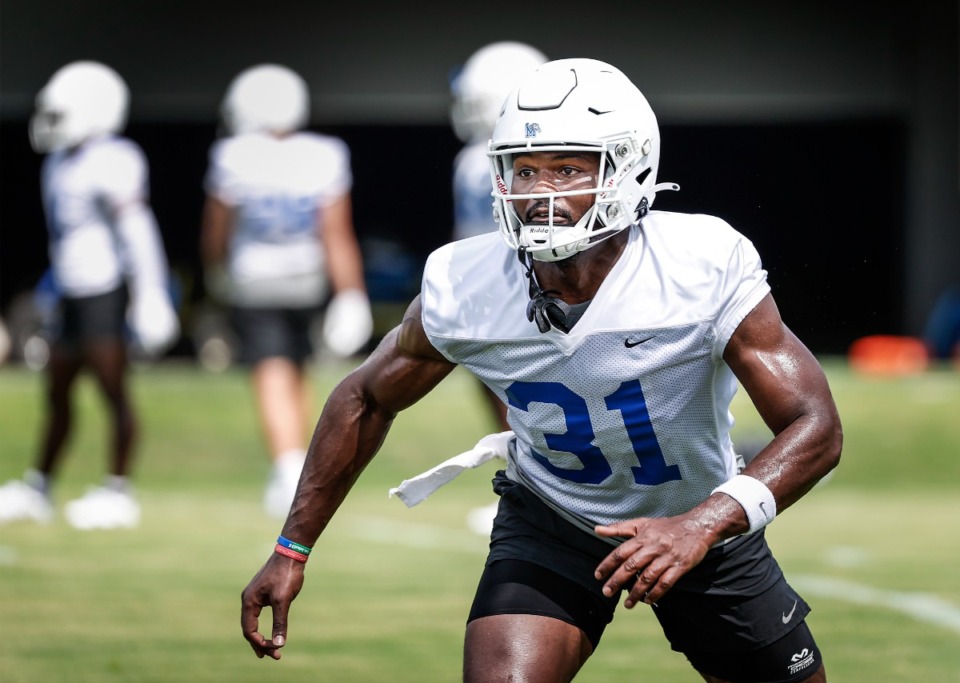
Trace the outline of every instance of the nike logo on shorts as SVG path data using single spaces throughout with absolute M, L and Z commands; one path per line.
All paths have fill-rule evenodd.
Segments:
M 795 612 L 797 605 L 797 601 L 795 601 L 789 613 L 782 614 L 782 620 L 783 624 L 789 623 L 793 616 Z

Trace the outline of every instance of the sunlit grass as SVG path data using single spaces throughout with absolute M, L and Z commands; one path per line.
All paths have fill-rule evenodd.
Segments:
M 145 511 L 141 528 L 126 532 L 75 532 L 59 516 L 51 526 L 15 525 L 0 528 L 0 679 L 5 683 L 61 682 L 284 681 L 288 680 L 438 682 L 459 680 L 463 627 L 487 543 L 467 530 L 463 519 L 470 508 L 494 500 L 489 485 L 493 465 L 468 473 L 413 510 L 386 496 L 389 487 L 470 446 L 491 428 L 471 378 L 457 371 L 437 391 L 398 419 L 380 455 L 372 462 L 311 556 L 305 589 L 292 610 L 288 645 L 281 663 L 256 659 L 239 633 L 239 593 L 270 552 L 280 524 L 261 515 L 260 499 L 268 468 L 245 375 L 237 371 L 215 376 L 174 364 L 137 370 L 134 388 L 142 418 L 143 438 L 134 480 Z M 837 475 L 775 521 L 767 536 L 787 574 L 815 608 L 810 617 L 834 681 L 949 681 L 960 671 L 960 631 L 884 604 L 862 604 L 842 596 L 819 594 L 814 579 L 828 579 L 908 598 L 924 595 L 960 616 L 960 586 L 955 577 L 960 545 L 960 375 L 947 371 L 903 378 L 865 378 L 851 373 L 840 361 L 825 362 L 845 425 L 846 451 Z M 678 682 L 697 680 L 681 655 L 671 652 L 647 608 L 621 611 L 578 680 L 597 683 L 615 680 Z M 0 480 L 20 475 L 32 459 L 40 428 L 41 377 L 14 367 L 0 369 Z M 58 505 L 103 476 L 106 433 L 102 407 L 91 383 L 83 381 L 77 396 L 77 429 L 55 493 Z M 737 397 L 738 439 L 762 437 L 766 432 L 741 395 Z M 314 374 L 317 405 L 347 368 L 339 365 Z

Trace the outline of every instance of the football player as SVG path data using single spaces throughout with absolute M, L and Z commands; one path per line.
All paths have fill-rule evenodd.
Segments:
M 789 585 L 764 539 L 764 527 L 811 489 L 839 461 L 843 432 L 822 367 L 781 319 L 757 251 L 748 239 L 718 217 L 651 210 L 657 193 L 678 186 L 656 182 L 661 140 L 655 115 L 637 87 L 616 67 L 590 59 L 564 59 L 541 66 L 509 95 L 489 145 L 500 232 L 448 243 L 428 257 L 421 291 L 400 325 L 331 395 L 321 415 L 294 502 L 273 553 L 242 594 L 242 631 L 257 655 L 278 659 L 288 636 L 288 609 L 303 585 L 303 569 L 314 544 L 366 464 L 375 455 L 397 413 L 419 400 L 460 364 L 476 375 L 505 402 L 514 437 L 503 448 L 507 466 L 493 479 L 500 501 L 487 559 L 465 629 L 464 681 L 570 681 L 594 652 L 622 597 L 625 609 L 649 605 L 668 640 L 707 682 L 825 681 L 821 653 L 805 620 L 810 607 Z M 730 404 L 739 380 L 774 436 L 747 466 L 737 457 L 730 438 Z M 258 634 L 258 615 L 265 606 L 272 607 L 272 636 Z
M 85 368 L 93 373 L 109 407 L 111 455 L 108 475 L 102 486 L 93 487 L 83 497 L 65 505 L 67 522 L 80 529 L 135 527 L 139 522 L 140 508 L 131 491 L 129 479 L 137 423 L 127 387 L 128 330 L 138 351 L 151 358 L 163 354 L 179 336 L 179 323 L 169 295 L 169 272 L 161 238 L 149 200 L 147 159 L 137 143 L 121 136 L 127 122 L 129 94 L 126 84 L 112 68 L 98 62 L 84 61 L 69 63 L 57 71 L 38 94 L 29 134 L 34 150 L 45 155 L 40 182 L 48 230 L 51 273 L 58 297 L 47 365 L 47 418 L 36 464 L 21 481 L 12 481 L 0 488 L 0 522 L 21 519 L 48 521 L 53 517 L 50 489 L 72 426 L 71 392 L 78 374 Z
M 372 335 L 373 321 L 363 277 L 361 254 L 352 222 L 350 153 L 341 139 L 304 130 L 309 120 L 310 100 L 307 85 L 297 73 L 282 65 L 261 64 L 242 71 L 229 85 L 220 110 L 225 136 L 215 142 L 210 151 L 200 249 L 210 285 L 229 305 L 231 323 L 241 348 L 241 362 L 251 368 L 253 385 L 272 468 L 264 498 L 266 513 L 282 519 L 288 512 L 304 460 L 310 407 L 304 365 L 313 352 L 311 329 L 330 297 L 322 323 L 322 342 L 335 355 L 347 357 L 360 351 Z

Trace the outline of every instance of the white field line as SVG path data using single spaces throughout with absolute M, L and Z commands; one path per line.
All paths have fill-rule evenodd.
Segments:
M 833 599 L 871 607 L 881 607 L 899 612 L 915 620 L 935 625 L 960 634 L 960 608 L 932 594 L 888 591 L 849 581 L 814 575 L 792 575 L 787 578 L 793 586 L 803 594 Z M 362 517 L 339 520 L 339 530 L 369 541 L 417 548 L 486 554 L 487 541 L 465 528 L 461 531 L 422 524 L 398 522 L 390 519 Z
M 935 595 L 927 593 L 887 591 L 840 579 L 813 575 L 789 576 L 789 582 L 801 593 L 834 599 L 872 607 L 878 606 L 898 611 L 919 621 L 937 625 L 960 634 L 960 609 Z

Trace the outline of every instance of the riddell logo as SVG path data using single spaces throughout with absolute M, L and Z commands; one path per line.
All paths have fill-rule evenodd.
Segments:
M 496 185 L 498 190 L 500 194 L 504 195 L 508 194 L 507 186 L 506 185 L 498 173 L 496 176 Z
M 790 675 L 792 675 L 810 666 L 814 663 L 814 653 L 807 648 L 803 648 L 799 653 L 792 655 L 791 660 L 792 664 L 788 665 L 788 671 Z

